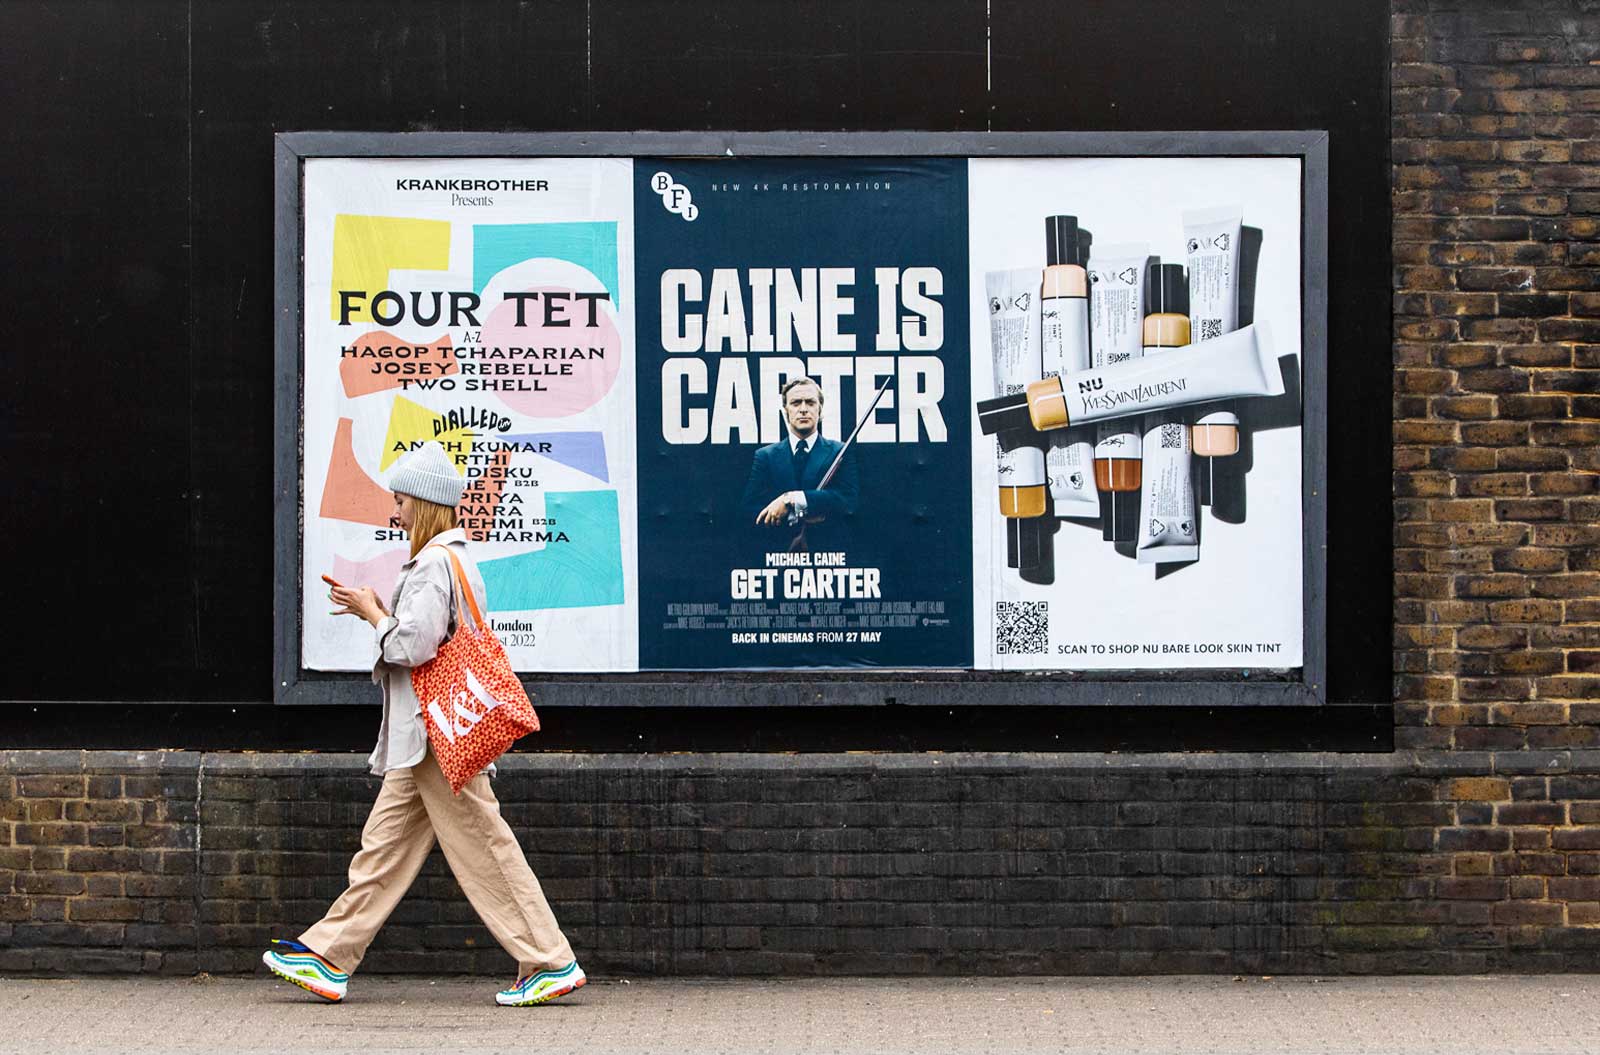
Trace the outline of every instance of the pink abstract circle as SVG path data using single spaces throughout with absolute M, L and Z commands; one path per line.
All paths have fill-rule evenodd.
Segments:
M 523 291 L 539 295 L 522 299 L 523 325 L 517 326 L 518 301 L 508 296 L 490 314 L 478 343 L 487 353 L 462 362 L 462 375 L 483 382 L 485 394 L 495 395 L 517 412 L 538 418 L 558 418 L 576 414 L 598 403 L 611 389 L 620 371 L 621 339 L 606 301 L 578 299 L 573 289 L 556 286 L 536 286 Z M 487 382 L 500 382 L 498 389 L 488 388 Z M 594 324 L 589 326 L 592 309 Z

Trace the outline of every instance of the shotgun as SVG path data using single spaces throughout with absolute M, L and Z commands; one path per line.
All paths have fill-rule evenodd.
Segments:
M 871 417 L 893 380 L 893 375 L 885 378 L 865 412 L 860 417 L 818 484 L 815 490 L 825 489 L 837 473 L 839 466 L 855 440 L 860 430 Z M 809 546 L 806 539 L 806 521 L 802 519 L 797 533 L 789 546 L 789 552 L 809 552 Z

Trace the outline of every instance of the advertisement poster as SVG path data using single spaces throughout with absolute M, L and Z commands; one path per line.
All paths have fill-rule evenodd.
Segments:
M 402 453 L 435 439 L 454 457 L 467 489 L 460 513 L 488 589 L 490 622 L 523 673 L 818 669 L 1060 671 L 1291 670 L 1304 664 L 1301 161 L 1296 157 L 528 158 L 307 158 L 303 170 L 301 666 L 314 671 L 368 671 L 374 655 L 369 627 L 328 613 L 322 575 L 389 595 L 410 551 L 385 482 Z
M 1236 453 L 1207 458 L 1195 453 L 1196 426 L 1217 404 L 1179 404 L 1165 416 L 1140 413 L 1022 437 L 1019 444 L 1046 448 L 1042 516 L 1001 516 L 996 436 L 975 435 L 972 453 L 976 652 L 980 664 L 1002 670 L 1078 670 L 1299 667 L 1303 661 L 1302 452 L 1298 358 L 1300 350 L 1300 164 L 1295 158 L 1044 158 L 971 161 L 968 225 L 971 233 L 973 388 L 980 398 L 996 396 L 993 350 L 1009 316 L 1038 336 L 1026 372 L 1059 372 L 1061 352 L 1089 336 L 1086 367 L 1100 366 L 1095 357 L 1200 356 L 1208 344 L 1252 326 L 1260 341 L 1255 359 L 1282 391 L 1228 402 L 1238 420 Z M 1050 266 L 1049 219 L 1068 216 L 1076 227 L 1078 263 Z M 1149 377 L 1133 395 L 1212 379 L 1176 371 Z M 1149 267 L 1168 264 L 1170 304 L 1150 304 Z M 1128 470 L 1115 482 L 1133 489 L 1099 495 L 1114 459 Z M 995 290 L 1006 305 L 987 295 L 986 284 L 998 272 L 1014 276 Z M 1029 553 L 1007 553 L 1014 533 Z M 1040 300 L 1020 313 L 1016 302 L 1028 296 Z M 1075 247 L 1057 245 L 1062 260 Z
M 372 630 L 359 620 L 329 615 L 322 573 L 346 584 L 372 586 L 386 603 L 410 550 L 384 482 L 400 454 L 435 439 L 455 458 L 468 488 L 459 514 L 488 590 L 490 620 L 517 670 L 625 671 L 637 668 L 637 601 L 630 585 L 636 561 L 634 468 L 632 163 L 605 159 L 313 159 L 305 164 L 303 391 L 303 663 L 312 670 L 367 670 L 373 661 Z
M 639 509 L 647 547 L 641 554 L 640 661 L 646 669 L 815 666 L 968 667 L 972 664 L 966 238 L 958 222 L 967 197 L 965 159 L 782 161 L 636 162 L 639 370 Z M 805 418 L 785 425 L 784 383 L 808 376 Z M 791 435 L 797 427 L 817 441 L 797 457 Z M 797 492 L 809 500 L 803 518 L 783 497 Z M 780 504 L 769 524 L 757 522 L 775 499 Z

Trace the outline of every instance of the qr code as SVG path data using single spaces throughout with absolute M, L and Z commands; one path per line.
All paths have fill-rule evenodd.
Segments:
M 1016 602 L 998 601 L 996 607 L 995 653 L 1002 655 L 1048 655 L 1048 602 Z
M 1160 449 L 1183 449 L 1183 427 L 1181 423 L 1166 423 L 1161 426 Z
M 1212 339 L 1222 336 L 1222 323 L 1220 318 L 1203 318 L 1199 320 L 1199 333 L 1198 342 Z

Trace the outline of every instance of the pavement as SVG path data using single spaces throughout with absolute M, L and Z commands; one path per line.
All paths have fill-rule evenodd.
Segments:
M 93 977 L 48 980 L 0 976 L 0 1051 L 28 1053 L 114 1052 L 119 1053 L 391 1052 L 670 1053 L 680 1055 L 819 1053 L 1161 1053 L 1572 1053 L 1600 1051 L 1600 975 L 1445 977 L 1331 977 L 604 979 L 550 1005 L 503 1009 L 493 1005 L 494 979 L 369 976 L 354 978 L 345 1003 L 331 1006 L 277 979 L 203 976 L 192 979 Z

